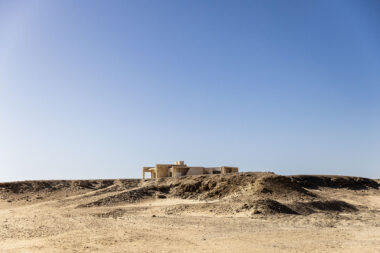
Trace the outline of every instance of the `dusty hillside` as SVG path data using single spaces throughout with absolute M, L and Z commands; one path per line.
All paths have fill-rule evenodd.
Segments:
M 164 178 L 157 181 L 148 180 L 131 189 L 127 188 L 123 191 L 77 206 L 81 208 L 95 206 L 110 206 L 125 203 L 132 203 L 159 198 L 173 198 L 190 199 L 206 201 L 218 201 L 211 203 L 205 203 L 197 205 L 183 205 L 180 210 L 198 210 L 207 206 L 210 210 L 221 214 L 232 215 L 241 212 L 247 212 L 252 211 L 251 215 L 258 214 L 274 214 L 281 213 L 305 215 L 317 212 L 354 212 L 359 211 L 357 207 L 342 200 L 336 199 L 311 191 L 323 187 L 359 190 L 378 189 L 378 183 L 371 179 L 337 176 L 281 176 L 269 173 L 240 173 L 221 176 L 217 175 L 207 175 L 177 178 Z
M 155 252 L 159 249 L 164 252 L 193 252 L 194 248 L 201 251 L 242 252 L 268 252 L 281 251 L 302 252 L 307 251 L 324 252 L 344 252 L 348 249 L 361 249 L 368 252 L 380 249 L 380 206 L 379 181 L 356 177 L 299 175 L 295 176 L 282 176 L 271 173 L 237 173 L 225 175 L 207 175 L 142 181 L 138 179 L 33 181 L 0 183 L 0 244 L 1 252 L 141 252 Z M 372 236 L 360 237 L 368 232 Z M 335 236 L 335 243 L 328 242 Z M 181 248 L 177 242 L 181 242 Z

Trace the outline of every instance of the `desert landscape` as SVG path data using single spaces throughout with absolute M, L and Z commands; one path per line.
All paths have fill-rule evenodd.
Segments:
M 64 0 L 0 0 L 0 253 L 318 253 L 380 253 L 380 0 L 326 0 L 312 1 L 278 0 L 218 1 Z
M 0 183 L 0 252 L 6 252 L 380 252 L 380 202 L 379 181 L 359 177 L 303 175 L 291 176 L 283 176 L 266 172 L 236 173 L 224 175 L 205 175 L 142 181 L 138 179 L 29 181 Z

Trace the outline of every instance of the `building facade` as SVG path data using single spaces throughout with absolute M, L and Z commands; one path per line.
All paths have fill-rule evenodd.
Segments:
M 204 167 L 188 166 L 182 161 L 178 161 L 173 164 L 158 164 L 154 167 L 143 167 L 143 179 L 145 179 L 145 173 L 150 173 L 150 179 L 154 179 L 166 177 L 176 177 L 193 175 L 212 174 L 221 174 L 234 173 L 238 172 L 238 167 L 223 166 L 221 167 Z

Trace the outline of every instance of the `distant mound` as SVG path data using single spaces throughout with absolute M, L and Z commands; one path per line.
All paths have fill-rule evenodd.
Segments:
M 320 194 L 319 188 L 332 188 L 349 190 L 378 189 L 380 185 L 377 181 L 365 178 L 356 177 L 300 175 L 294 176 L 282 176 L 271 173 L 258 172 L 254 173 L 237 173 L 222 175 L 204 175 L 175 178 L 162 178 L 158 180 L 149 180 L 143 181 L 136 179 L 98 180 L 80 180 L 30 181 L 7 183 L 0 183 L 0 193 L 10 193 L 15 198 L 20 195 L 32 196 L 34 192 L 40 195 L 58 192 L 86 192 L 86 195 L 77 195 L 76 200 L 80 201 L 77 208 L 86 208 L 100 206 L 112 206 L 133 203 L 160 198 L 174 198 L 198 200 L 199 204 L 181 204 L 164 211 L 168 214 L 174 214 L 184 212 L 212 212 L 223 215 L 227 214 L 248 213 L 252 215 L 272 215 L 276 214 L 297 215 L 306 215 L 318 212 L 358 212 L 358 207 L 344 201 L 336 199 L 327 198 Z
M 35 199 L 39 200 L 46 199 L 54 199 L 54 196 L 71 196 L 81 194 L 88 192 L 93 192 L 93 194 L 101 194 L 106 192 L 110 192 L 122 190 L 129 188 L 137 187 L 142 180 L 136 179 L 118 179 L 116 180 L 108 179 L 106 180 L 52 180 L 30 181 L 24 181 L 0 183 L 0 195 L 2 199 L 6 199 L 10 202 L 23 200 L 28 201 Z
M 322 175 L 297 175 L 293 176 L 288 176 L 292 182 L 296 182 L 303 187 L 311 189 L 318 189 L 319 187 L 340 188 L 345 188 L 353 190 L 368 189 L 372 188 L 377 190 L 379 187 L 379 183 L 375 180 L 359 177 L 340 176 Z
M 101 206 L 105 206 L 117 204 L 122 203 L 132 203 L 140 201 L 144 199 L 150 198 L 154 196 L 157 192 L 158 191 L 157 187 L 153 187 L 152 186 L 148 187 L 140 187 L 128 190 L 103 198 L 100 199 L 96 201 L 85 204 L 80 205 L 78 206 L 79 208 L 84 207 Z
M 355 206 L 340 200 L 326 199 L 309 190 L 323 187 L 358 189 L 378 188 L 377 182 L 370 179 L 333 176 L 282 176 L 271 173 L 236 173 L 224 175 L 205 175 L 174 178 L 162 178 L 158 180 L 147 180 L 134 189 L 128 189 L 120 193 L 78 206 L 83 207 L 118 205 L 124 203 L 133 203 L 155 198 L 173 198 L 192 199 L 204 201 L 214 201 L 210 203 L 202 203 L 195 205 L 183 204 L 165 211 L 169 214 L 185 212 L 197 212 L 201 211 L 214 212 L 218 214 L 231 214 L 243 212 L 266 215 L 277 214 L 298 214 L 305 215 L 317 212 L 354 212 L 358 210 Z
M 99 189 L 107 187 L 113 184 L 115 180 L 72 180 L 74 181 L 68 180 L 48 180 L 44 181 L 24 181 L 5 183 L 0 183 L 0 188 L 8 192 L 17 193 L 32 193 L 44 191 L 54 191 L 61 190 L 86 188 L 91 189 Z

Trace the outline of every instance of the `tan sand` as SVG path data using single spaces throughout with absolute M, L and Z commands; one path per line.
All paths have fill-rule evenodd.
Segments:
M 308 192 L 299 192 L 298 186 L 303 183 L 292 181 L 296 186 L 290 186 L 296 193 L 288 192 L 281 196 L 285 188 L 275 189 L 273 185 L 258 187 L 255 183 L 264 175 L 256 176 L 253 181 L 246 180 L 246 175 L 239 174 L 239 178 L 226 178 L 235 181 L 234 190 L 228 190 L 228 194 L 221 193 L 221 197 L 210 194 L 224 179 L 219 178 L 207 179 L 217 184 L 209 188 L 185 198 L 178 196 L 182 188 L 175 188 L 172 182 L 147 182 L 143 184 L 144 189 L 153 185 L 173 185 L 171 187 L 142 194 L 137 181 L 112 180 L 106 184 L 102 180 L 92 181 L 88 184 L 83 181 L 66 181 L 60 184 L 52 181 L 46 181 L 44 186 L 36 186 L 36 182 L 0 185 L 0 252 L 201 252 L 380 252 L 380 191 L 374 187 L 359 186 L 351 190 L 350 186 L 332 187 L 301 187 Z M 327 207 L 323 206 L 311 211 L 298 203 L 301 198 L 303 203 L 320 203 L 333 200 L 338 200 L 349 205 Z M 294 214 L 273 211 L 269 198 L 298 213 Z M 192 183 L 205 180 L 205 178 L 187 178 L 180 181 L 187 187 Z M 135 193 L 131 196 L 130 191 L 139 189 L 139 199 Z M 356 209 L 350 211 L 350 205 Z M 120 200 L 120 193 L 125 198 Z

